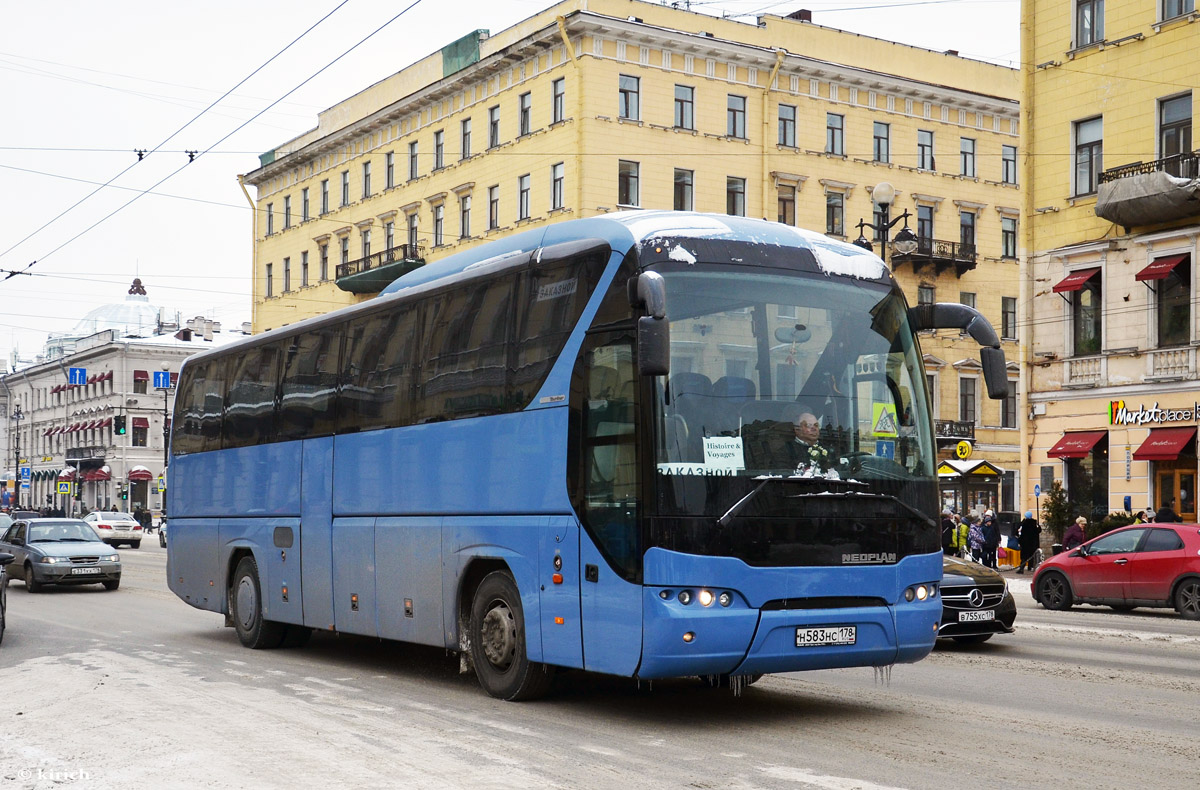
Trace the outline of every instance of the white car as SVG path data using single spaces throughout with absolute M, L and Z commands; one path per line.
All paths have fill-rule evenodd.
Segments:
M 130 513 L 110 511 L 94 511 L 85 516 L 83 520 L 92 527 L 103 542 L 116 548 L 122 543 L 127 543 L 134 549 L 139 549 L 144 530 L 140 524 Z

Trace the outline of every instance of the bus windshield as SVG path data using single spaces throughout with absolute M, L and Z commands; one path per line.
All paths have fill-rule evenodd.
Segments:
M 937 550 L 935 457 L 930 409 L 918 346 L 909 325 L 905 300 L 895 285 L 811 272 L 701 266 L 664 270 L 671 341 L 671 374 L 654 388 L 655 505 L 650 516 L 650 544 L 692 553 L 736 556 L 753 565 L 831 565 L 887 563 Z

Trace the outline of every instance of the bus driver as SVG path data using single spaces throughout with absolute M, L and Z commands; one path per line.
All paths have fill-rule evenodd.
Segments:
M 823 472 L 829 469 L 830 465 L 829 451 L 820 445 L 820 422 L 811 409 L 802 406 L 800 414 L 794 419 L 793 428 L 795 436 L 794 441 L 788 444 L 789 459 L 795 464 L 798 472 L 810 467 L 819 472 Z

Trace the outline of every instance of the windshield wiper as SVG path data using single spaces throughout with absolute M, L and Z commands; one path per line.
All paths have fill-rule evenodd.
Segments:
M 908 504 L 894 495 L 869 491 L 841 491 L 813 494 L 809 493 L 792 495 L 785 497 L 790 499 L 795 498 L 826 497 L 832 496 L 837 497 L 867 497 L 867 498 L 888 500 L 898 505 L 906 510 L 917 519 L 936 526 L 936 522 L 933 518 Z
M 59 539 L 60 542 L 92 542 L 91 539 L 78 537 L 68 537 Z
M 58 542 L 58 539 L 40 538 L 35 539 L 31 539 L 29 543 L 42 542 Z
M 724 527 L 759 494 L 768 483 L 777 482 L 815 484 L 820 484 L 826 487 L 833 486 L 867 487 L 865 483 L 851 480 L 831 480 L 821 477 L 765 477 L 761 483 L 731 506 L 717 521 L 717 526 Z M 834 491 L 828 491 L 816 494 L 801 494 L 792 496 L 824 496 L 856 492 Z

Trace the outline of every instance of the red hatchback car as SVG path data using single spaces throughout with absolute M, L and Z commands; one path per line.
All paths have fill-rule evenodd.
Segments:
M 1200 619 L 1200 525 L 1145 524 L 1120 528 L 1089 541 L 1078 548 L 1052 557 L 1039 566 L 1032 581 L 1032 592 L 1035 599 L 1048 609 L 1067 609 L 1076 603 L 1107 605 L 1123 612 L 1138 607 L 1174 607 L 1185 619 Z

